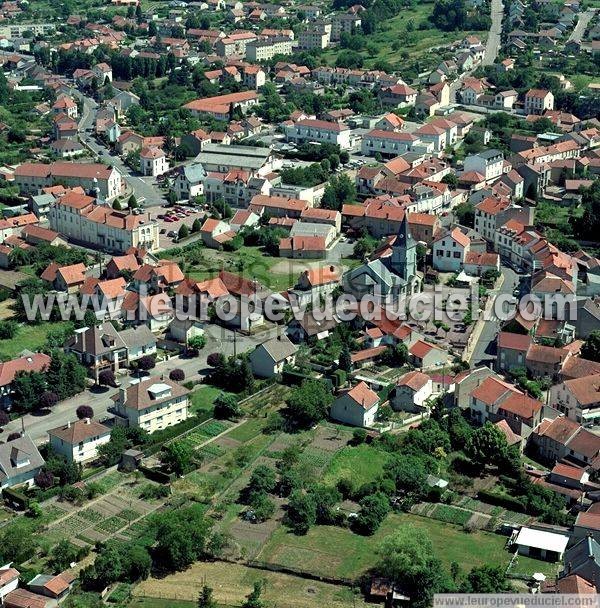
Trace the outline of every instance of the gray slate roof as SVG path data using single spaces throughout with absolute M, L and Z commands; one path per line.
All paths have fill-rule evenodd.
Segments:
M 271 339 L 263 343 L 257 347 L 257 350 L 264 349 L 269 356 L 276 362 L 279 362 L 296 353 L 298 349 L 289 339 L 286 335 L 282 335 Z
M 4 485 L 6 481 L 9 481 L 18 475 L 22 475 L 27 472 L 34 471 L 44 465 L 45 463 L 37 448 L 29 436 L 25 435 L 4 444 L 0 445 L 0 485 Z M 20 462 L 27 463 L 17 466 Z

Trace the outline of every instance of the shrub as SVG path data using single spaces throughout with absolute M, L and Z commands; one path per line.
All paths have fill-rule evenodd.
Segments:
M 8 415 L 5 411 L 1 410 L 0 411 L 0 427 L 6 426 L 9 422 L 10 420 Z
M 49 471 L 45 469 L 41 469 L 37 474 L 34 479 L 35 483 L 40 489 L 45 490 L 51 488 L 54 484 L 54 475 Z
M 169 376 L 170 380 L 178 382 L 182 382 L 185 378 L 185 372 L 181 369 L 176 369 L 170 370 Z
M 98 375 L 98 384 L 102 386 L 112 386 L 112 387 L 116 386 L 116 380 L 114 372 L 108 369 L 106 370 L 102 370 Z
M 55 392 L 51 391 L 46 391 L 40 396 L 39 403 L 41 409 L 50 409 L 56 405 L 59 400 L 59 396 Z
M 21 434 L 18 432 L 12 432 L 14 433 L 10 433 L 7 438 L 7 442 L 8 442 L 12 441 L 21 437 Z
M 154 368 L 156 363 L 154 356 L 149 355 L 145 355 L 139 359 L 137 363 L 138 369 L 144 371 L 148 371 Z
M 87 418 L 91 419 L 94 415 L 94 411 L 92 407 L 87 405 L 80 405 L 76 410 L 76 414 L 78 418 L 79 419 L 83 419 Z

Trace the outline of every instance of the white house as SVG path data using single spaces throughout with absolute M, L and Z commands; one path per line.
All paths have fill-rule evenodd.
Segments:
M 454 228 L 451 232 L 440 235 L 433 241 L 433 265 L 435 269 L 445 272 L 459 272 L 464 264 L 466 255 L 470 249 L 470 239 L 458 228 Z
M 283 367 L 287 364 L 292 365 L 295 360 L 295 356 L 298 349 L 289 339 L 286 335 L 280 335 L 265 342 L 257 346 L 249 357 L 254 375 L 264 378 L 270 378 L 282 373 Z
M 393 409 L 397 411 L 405 411 L 419 413 L 427 410 L 426 401 L 431 397 L 433 390 L 433 385 L 431 377 L 419 371 L 415 370 L 405 374 L 398 380 L 395 388 L 390 398 L 390 403 Z
M 464 172 L 475 171 L 485 176 L 486 181 L 490 181 L 502 176 L 504 159 L 501 151 L 494 149 L 489 149 L 479 153 L 467 156 L 464 161 Z
M 159 377 L 152 377 L 137 382 L 133 381 L 128 387 L 120 389 L 117 395 L 112 397 L 115 403 L 115 412 L 128 426 L 141 428 L 150 433 L 182 422 L 188 418 L 189 412 L 189 390 L 173 381 Z
M 345 392 L 334 401 L 331 407 L 330 414 L 331 418 L 338 421 L 349 425 L 361 427 L 370 427 L 374 424 L 379 405 L 379 398 L 377 394 L 370 389 L 366 383 L 362 381 L 351 389 Z
M 140 171 L 143 175 L 155 177 L 164 174 L 169 168 L 165 153 L 159 148 L 153 146 L 143 147 L 140 153 Z
M 70 422 L 65 425 L 52 429 L 48 431 L 50 444 L 54 452 L 65 457 L 68 463 L 84 463 L 95 459 L 98 455 L 98 447 L 109 442 L 111 429 L 100 423 L 87 419 Z
M 322 143 L 330 143 L 339 145 L 343 149 L 348 149 L 351 147 L 350 136 L 350 130 L 348 126 L 342 123 L 311 119 L 304 119 L 296 122 L 284 123 L 284 130 L 287 141 L 297 143 L 301 143 L 314 141 Z
M 554 94 L 550 91 L 539 89 L 531 89 L 526 94 L 524 108 L 526 114 L 534 114 L 541 115 L 547 110 L 554 110 Z

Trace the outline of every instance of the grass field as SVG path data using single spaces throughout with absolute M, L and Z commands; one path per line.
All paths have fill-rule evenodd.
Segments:
M 276 531 L 259 555 L 257 559 L 296 568 L 300 567 L 311 572 L 347 578 L 356 578 L 377 563 L 377 549 L 383 539 L 402 525 L 409 524 L 425 530 L 430 536 L 436 554 L 447 569 L 453 561 L 458 563 L 465 572 L 473 567 L 486 564 L 507 566 L 511 556 L 505 549 L 506 538 L 491 533 L 481 532 L 466 533 L 458 526 L 410 514 L 391 514 L 372 537 L 360 536 L 340 527 L 320 526 L 313 527 L 305 536 L 297 536 L 282 528 Z M 539 572 L 548 567 L 548 563 L 522 558 L 524 568 L 537 568 Z
M 192 394 L 191 409 L 193 413 L 211 412 L 212 413 L 214 401 L 224 391 L 209 385 L 202 385 Z
M 434 27 L 428 20 L 434 6 L 433 2 L 422 2 L 404 9 L 397 15 L 386 22 L 380 31 L 366 37 L 368 48 L 360 52 L 365 61 L 365 67 L 371 67 L 379 61 L 385 61 L 395 66 L 400 65 L 405 61 L 402 56 L 404 52 L 408 52 L 411 59 L 418 58 L 439 47 L 443 47 L 463 38 L 469 34 L 474 34 L 484 39 L 488 32 L 466 31 L 444 32 Z M 338 55 L 343 49 L 336 47 L 327 50 L 323 56 L 329 65 L 335 65 L 335 61 Z M 406 40 L 400 41 L 395 33 L 404 32 L 409 22 L 414 26 L 414 30 L 406 34 Z M 423 29 L 419 29 L 422 23 Z M 374 48 L 377 52 L 373 53 Z
M 22 350 L 38 351 L 46 344 L 47 335 L 50 330 L 63 326 L 64 324 L 60 322 L 55 323 L 47 322 L 43 322 L 36 325 L 21 325 L 15 338 L 12 339 L 0 340 L 0 360 L 7 360 L 17 357 Z
M 367 445 L 345 447 L 336 453 L 326 470 L 323 478 L 323 482 L 334 486 L 340 479 L 347 479 L 351 481 L 356 489 L 363 484 L 375 480 L 383 471 L 384 465 L 390 458 L 388 453 L 373 448 Z
M 367 606 L 358 595 L 353 599 L 351 589 L 308 580 L 293 576 L 248 568 L 242 565 L 223 563 L 196 563 L 188 570 L 159 579 L 149 579 L 141 583 L 134 591 L 135 600 L 129 605 L 133 608 L 192 608 L 204 581 L 213 589 L 214 597 L 221 606 L 239 606 L 245 597 L 250 592 L 255 581 L 263 581 L 265 586 L 262 599 L 270 606 L 284 606 L 288 608 L 312 608 L 316 606 L 327 606 L 331 608 L 340 608 L 350 606 L 363 607 Z M 159 600 L 149 599 L 156 597 L 164 598 Z

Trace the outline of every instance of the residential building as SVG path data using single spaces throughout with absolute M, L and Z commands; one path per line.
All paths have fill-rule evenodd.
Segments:
M 342 123 L 311 119 L 303 119 L 293 123 L 284 123 L 284 130 L 287 141 L 300 144 L 314 141 L 324 143 L 330 143 L 339 145 L 343 149 L 348 149 L 351 147 L 349 127 Z
M 293 40 L 288 37 L 282 36 L 259 40 L 255 40 L 246 45 L 246 59 L 252 62 L 268 61 L 277 55 L 288 55 L 292 54 Z
M 362 427 L 372 427 L 375 422 L 377 413 L 379 406 L 379 398 L 377 394 L 369 388 L 365 382 L 361 382 L 349 390 L 343 392 L 333 403 L 330 410 L 330 417 L 334 420 L 353 426 Z
M 34 478 L 40 471 L 45 463 L 35 444 L 28 435 L 22 435 L 0 445 L 0 489 L 21 485 L 25 485 L 30 486 L 34 485 Z
M 46 353 L 33 353 L 24 356 L 6 361 L 0 363 L 0 407 L 10 410 L 12 402 L 12 396 L 14 392 L 13 382 L 18 373 L 44 372 L 50 365 L 51 359 Z
M 393 409 L 399 411 L 406 411 L 414 413 L 421 413 L 427 411 L 427 403 L 433 392 L 433 385 L 431 377 L 419 371 L 415 370 L 407 373 L 398 379 L 390 397 L 390 404 Z
M 140 171 L 143 175 L 155 177 L 161 175 L 169 170 L 169 165 L 164 151 L 156 147 L 143 147 L 140 153 Z
M 502 176 L 504 160 L 502 152 L 494 149 L 489 149 L 479 153 L 467 156 L 464 161 L 464 172 L 475 171 L 483 175 L 486 181 L 492 181 Z
M 55 453 L 65 457 L 68 463 L 85 463 L 96 459 L 98 455 L 98 448 L 110 441 L 111 428 L 87 418 L 73 422 L 69 421 L 67 424 L 48 431 L 50 446 Z
M 192 101 L 184 105 L 183 108 L 189 110 L 193 116 L 209 115 L 218 120 L 229 121 L 234 108 L 239 108 L 243 114 L 252 106 L 258 104 L 258 93 L 255 91 L 246 91 L 244 92 L 232 93 L 218 96 L 205 98 Z
M 593 424 L 600 415 L 600 373 L 567 380 L 560 384 L 552 386 L 550 390 L 551 402 L 555 408 L 562 412 L 570 419 L 583 424 Z
M 554 96 L 551 91 L 540 89 L 530 89 L 525 95 L 524 109 L 526 114 L 533 114 L 542 115 L 545 111 L 554 109 Z
M 33 163 L 24 163 L 17 167 L 14 172 L 15 178 L 14 183 L 23 194 L 40 194 L 43 188 L 59 184 L 70 187 L 78 186 L 98 197 L 110 202 L 122 193 L 122 178 L 118 170 L 113 167 L 97 163 L 76 163 L 57 161 L 49 164 Z
M 458 228 L 454 228 L 453 230 L 437 237 L 433 242 L 433 251 L 432 256 L 434 269 L 446 272 L 460 272 L 464 264 L 466 257 L 470 250 L 470 238 Z
M 139 427 L 149 433 L 154 432 L 185 421 L 189 414 L 189 390 L 171 380 L 156 376 L 138 381 L 132 381 L 128 387 L 120 388 L 118 394 L 113 397 L 116 415 L 130 427 Z
M 250 354 L 249 358 L 252 369 L 255 376 L 263 378 L 269 378 L 282 374 L 285 365 L 293 365 L 295 361 L 295 355 L 298 349 L 285 335 L 280 335 L 265 342 L 257 346 L 254 351 Z
M 150 219 L 150 215 L 145 213 L 137 215 L 125 212 L 116 211 L 107 206 L 94 204 L 93 199 L 83 196 L 65 197 L 58 200 L 49 212 L 49 218 L 50 228 L 72 240 L 86 245 L 117 253 L 125 253 L 130 247 L 135 247 L 149 251 L 156 251 L 159 247 L 159 228 L 157 223 Z

